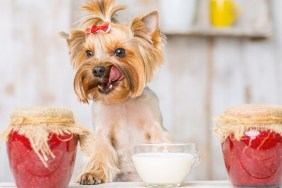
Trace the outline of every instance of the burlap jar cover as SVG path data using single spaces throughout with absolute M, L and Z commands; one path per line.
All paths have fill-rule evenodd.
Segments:
M 91 155 L 92 151 L 91 149 L 93 144 L 93 137 L 87 129 L 83 128 L 75 122 L 73 114 L 70 110 L 62 108 L 36 107 L 29 108 L 18 108 L 14 110 L 11 114 L 9 126 L 7 128 L 0 136 L 1 139 L 7 141 L 9 137 L 9 134 L 16 131 L 20 134 L 28 138 L 32 148 L 37 155 L 45 166 L 47 167 L 48 156 L 55 157 L 49 147 L 48 143 L 49 135 L 53 133 L 54 134 L 61 135 L 65 133 L 71 135 L 71 136 L 75 135 L 79 137 L 79 141 L 82 152 L 87 155 Z
M 215 118 L 216 125 L 214 131 L 216 135 L 223 143 L 229 135 L 234 135 L 235 139 L 240 140 L 246 131 L 251 130 L 268 131 L 277 133 L 282 135 L 282 106 L 276 105 L 258 105 L 246 104 L 248 105 L 243 105 L 232 107 L 226 110 L 223 115 Z

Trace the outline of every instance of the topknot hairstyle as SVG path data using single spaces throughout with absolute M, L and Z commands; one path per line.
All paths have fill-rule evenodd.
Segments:
M 82 7 L 82 11 L 83 10 L 89 13 L 89 14 L 80 20 L 82 26 L 89 27 L 93 25 L 98 25 L 102 24 L 106 22 L 111 22 L 116 23 L 118 22 L 116 12 L 117 14 L 117 11 L 123 10 L 127 7 L 122 5 L 116 6 L 115 5 L 115 0 L 90 0 Z

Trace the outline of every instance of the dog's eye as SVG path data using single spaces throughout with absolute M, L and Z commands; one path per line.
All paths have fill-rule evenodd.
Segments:
M 121 48 L 117 48 L 114 52 L 114 55 L 120 58 L 124 58 L 126 56 L 125 49 Z
M 86 53 L 87 57 L 92 57 L 93 56 L 93 52 L 89 50 L 86 50 Z

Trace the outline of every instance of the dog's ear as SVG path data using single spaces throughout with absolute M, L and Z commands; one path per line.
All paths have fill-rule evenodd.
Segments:
M 145 33 L 146 36 L 147 35 L 152 36 L 154 33 L 159 32 L 158 23 L 159 18 L 158 13 L 157 11 L 153 11 L 145 16 L 141 16 L 136 18 L 132 21 L 131 28 L 131 29 L 136 37 L 137 36 L 143 37 Z
M 69 34 L 62 31 L 60 32 L 59 33 L 60 37 L 62 37 L 62 38 L 67 40 L 69 38 Z
M 131 25 L 131 29 L 134 34 L 134 36 L 143 38 L 147 40 L 148 41 L 152 41 L 155 46 L 160 44 L 162 41 L 162 37 L 159 31 L 159 16 L 157 11 L 154 11 L 144 16 L 138 17 L 133 20 Z
M 153 33 L 158 32 L 159 28 L 158 27 L 159 23 L 159 19 L 158 12 L 156 11 L 154 11 L 150 13 L 142 18 L 141 20 L 145 25 L 147 29 L 148 34 L 153 35 Z
M 77 68 L 83 61 L 86 57 L 84 47 L 85 49 L 85 32 L 81 30 L 72 30 L 70 34 L 64 33 L 66 32 L 61 32 L 59 33 L 62 38 L 66 39 L 69 49 L 69 53 L 71 58 L 71 62 L 74 68 Z

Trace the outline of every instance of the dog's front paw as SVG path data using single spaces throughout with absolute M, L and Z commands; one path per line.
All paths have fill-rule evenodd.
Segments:
M 80 176 L 77 181 L 79 183 L 83 185 L 90 185 L 104 183 L 106 182 L 106 177 L 104 173 L 100 171 L 100 172 L 98 171 L 96 172 L 88 172 L 81 175 Z

